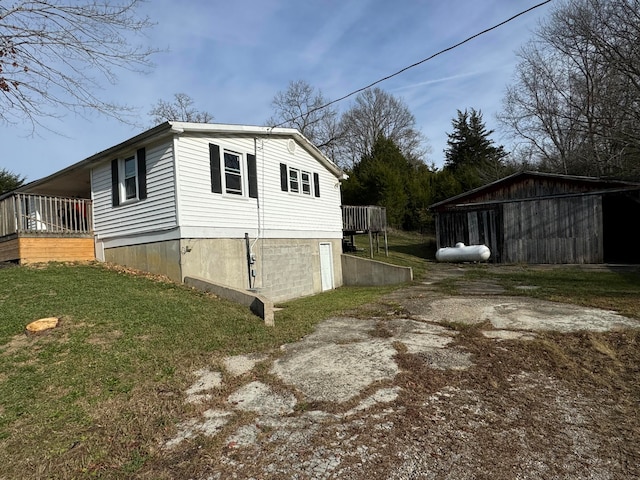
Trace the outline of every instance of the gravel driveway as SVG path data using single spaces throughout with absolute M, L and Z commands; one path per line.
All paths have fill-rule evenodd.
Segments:
M 588 372 L 571 373 L 556 360 L 567 357 L 572 346 L 584 340 L 622 342 L 629 331 L 640 328 L 640 322 L 611 312 L 504 295 L 497 286 L 470 286 L 468 297 L 442 297 L 427 283 L 396 291 L 371 308 L 371 317 L 334 317 L 320 324 L 313 334 L 270 355 L 233 356 L 196 372 L 185 397 L 198 414 L 177 426 L 177 433 L 161 446 L 168 452 L 186 451 L 196 438 L 210 438 L 209 463 L 200 467 L 197 479 L 329 479 L 416 478 L 491 479 L 591 479 L 636 478 L 640 476 L 640 426 L 638 402 L 625 402 L 605 384 L 585 384 Z

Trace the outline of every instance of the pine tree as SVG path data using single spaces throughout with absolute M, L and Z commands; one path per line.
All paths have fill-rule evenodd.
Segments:
M 504 171 L 504 158 L 507 154 L 502 146 L 495 146 L 493 141 L 489 138 L 493 131 L 487 129 L 483 121 L 482 112 L 472 109 L 468 111 L 457 111 L 457 118 L 452 120 L 453 132 L 448 134 L 447 147 L 445 151 L 445 162 L 444 169 L 450 171 L 460 183 L 465 191 L 501 178 Z
M 9 192 L 19 187 L 24 184 L 25 177 L 11 172 L 4 168 L 0 170 L 0 195 L 4 193 Z

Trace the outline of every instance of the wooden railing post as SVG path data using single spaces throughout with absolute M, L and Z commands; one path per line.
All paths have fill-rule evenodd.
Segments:
M 0 236 L 5 236 L 14 233 L 77 234 L 92 234 L 92 201 L 87 199 L 55 197 L 51 196 L 17 193 L 0 202 Z

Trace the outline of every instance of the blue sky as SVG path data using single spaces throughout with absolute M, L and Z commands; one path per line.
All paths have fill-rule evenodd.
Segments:
M 30 125 L 0 125 L 0 141 L 3 146 L 0 167 L 27 176 L 28 181 L 38 179 L 127 139 L 151 126 L 147 112 L 160 99 L 170 100 L 175 92 L 186 93 L 194 99 L 198 109 L 210 112 L 217 123 L 260 125 L 272 115 L 272 97 L 294 80 L 305 80 L 330 99 L 337 98 L 435 53 L 536 4 L 539 0 L 455 0 L 447 2 L 432 0 L 310 0 L 237 0 L 232 2 L 216 0 L 148 0 L 141 9 L 157 24 L 147 35 L 147 41 L 162 51 L 153 56 L 154 67 L 147 73 L 121 72 L 117 86 L 106 85 L 101 97 L 136 107 L 139 112 L 138 127 L 95 115 L 83 119 L 61 110 L 62 119 L 44 122 L 57 133 L 41 129 L 32 136 Z M 502 136 L 494 117 L 500 109 L 504 91 L 514 72 L 518 48 L 528 40 L 539 22 L 550 10 L 551 3 L 537 9 L 496 30 L 378 85 L 382 89 L 405 100 L 432 151 L 424 161 L 441 166 L 448 132 L 457 109 L 473 108 L 482 110 L 487 127 L 497 130 L 492 138 L 508 147 L 510 142 Z M 351 106 L 352 98 L 336 105 L 341 111 Z

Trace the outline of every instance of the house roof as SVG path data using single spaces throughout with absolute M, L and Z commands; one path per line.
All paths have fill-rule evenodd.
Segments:
M 444 207 L 452 207 L 456 205 L 473 203 L 473 200 L 485 195 L 504 189 L 511 185 L 531 179 L 537 179 L 546 181 L 585 186 L 586 190 L 593 192 L 604 191 L 609 191 L 613 189 L 635 189 L 640 188 L 640 183 L 604 179 L 595 177 L 567 175 L 528 171 L 516 173 L 480 187 L 449 198 L 431 205 L 429 208 L 433 210 L 440 210 Z
M 129 150 L 138 144 L 145 143 L 171 135 L 180 135 L 185 133 L 238 134 L 250 135 L 258 137 L 286 137 L 294 139 L 299 143 L 320 163 L 339 179 L 347 179 L 346 174 L 303 135 L 295 129 L 240 125 L 181 122 L 168 121 L 145 131 L 118 144 L 95 154 L 41 179 L 36 180 L 20 187 L 14 191 L 54 195 L 88 197 L 90 193 L 90 170 L 98 163 L 104 161 L 106 157 L 113 157 L 125 150 Z

